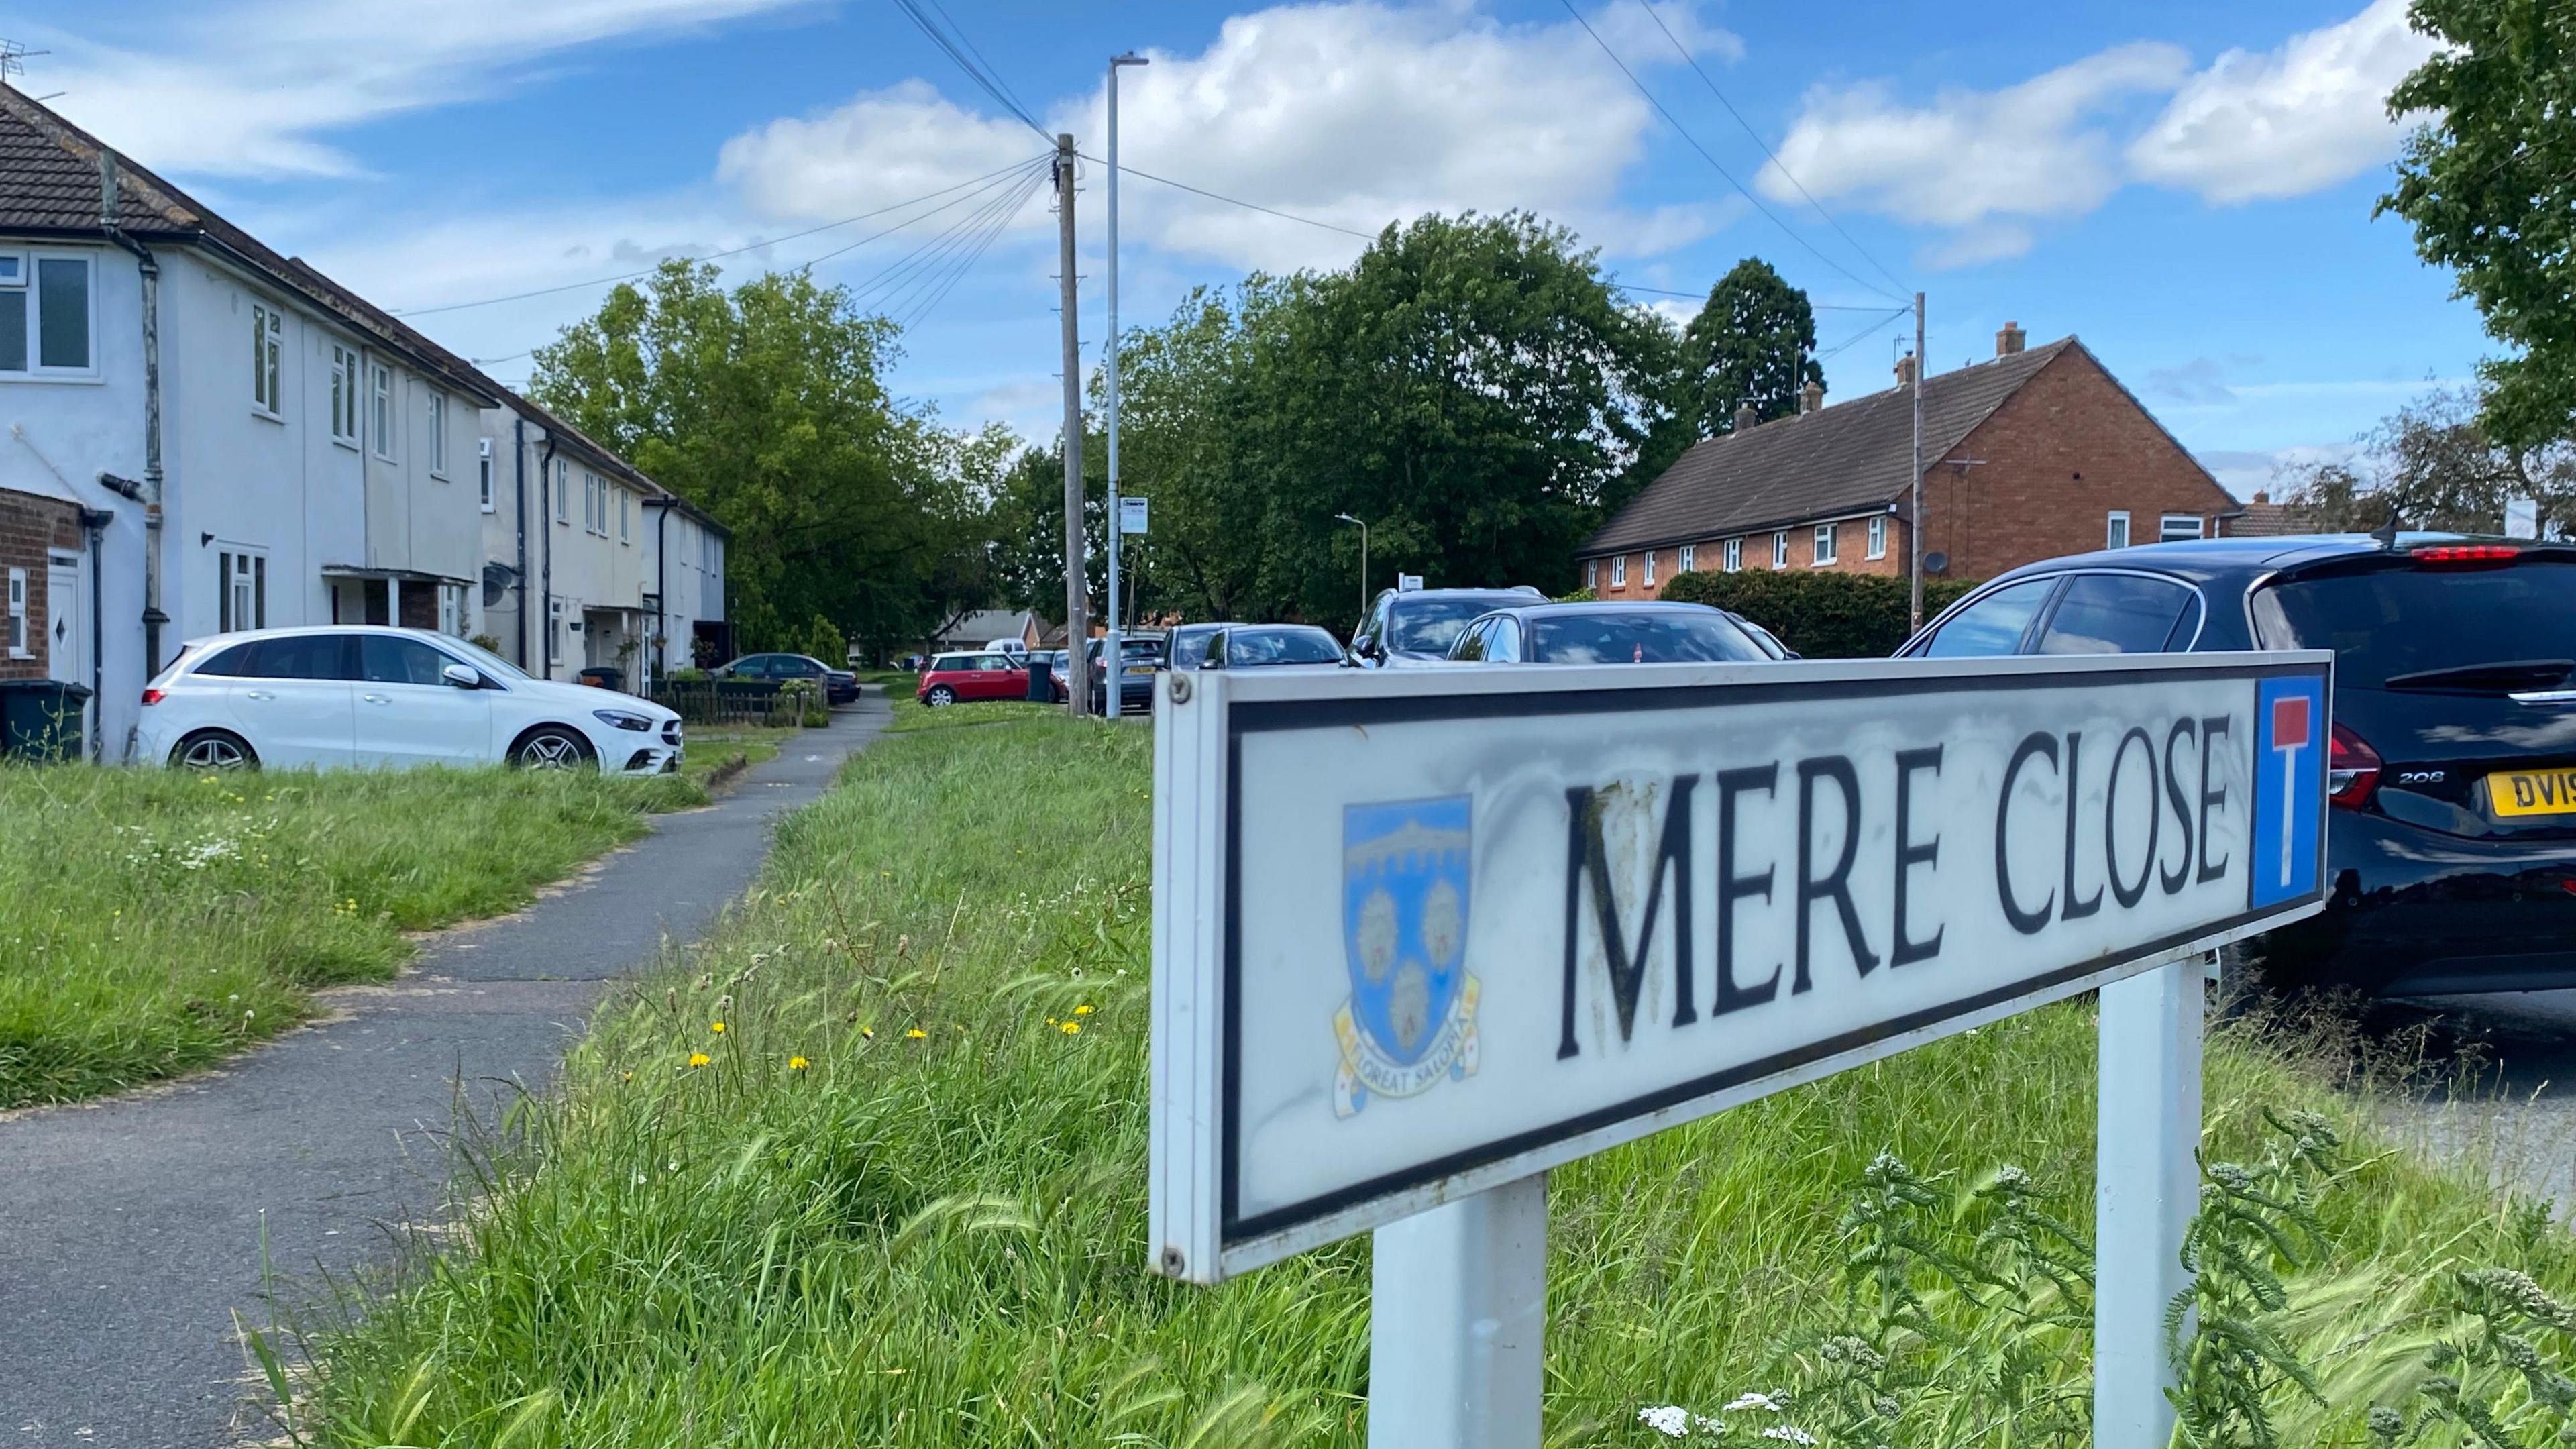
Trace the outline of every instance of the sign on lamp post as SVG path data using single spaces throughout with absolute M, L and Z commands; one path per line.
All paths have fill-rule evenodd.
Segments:
M 1519 1449 L 1538 1444 L 1547 1170 L 1671 1126 L 2093 988 L 2103 987 L 2104 1139 L 2100 1197 L 2103 1449 L 2162 1442 L 2160 1318 L 2184 1279 L 2173 1255 L 2195 1198 L 2201 962 L 2216 947 L 2321 909 L 2330 653 L 1379 671 L 1242 671 L 1168 676 L 1157 697 L 1150 1245 L 1159 1272 L 1208 1284 L 1374 1229 L 1371 1444 Z

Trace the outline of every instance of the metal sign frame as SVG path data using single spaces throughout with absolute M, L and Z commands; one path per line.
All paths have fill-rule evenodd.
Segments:
M 2132 1220 L 2102 1242 L 2103 1445 L 2145 1441 L 2169 1423 L 2156 1333 L 2180 1269 L 2168 1263 L 2195 1198 L 2201 963 L 2215 949 L 2323 908 L 2326 718 L 2310 718 L 2300 773 L 2314 772 L 2314 828 L 2276 816 L 2284 856 L 2296 839 L 2315 852 L 2312 893 L 2260 905 L 2250 863 L 2243 911 L 1825 1040 L 1742 1061 L 1449 1158 L 1427 1160 L 1281 1211 L 1245 1215 L 1234 1200 L 1243 1037 L 1240 924 L 1244 739 L 1270 729 L 1350 729 L 1359 740 L 1384 723 L 1587 715 L 1781 701 L 1843 702 L 1885 717 L 1891 696 L 2153 683 L 2252 684 L 2260 711 L 2275 677 L 2317 681 L 2315 697 L 2331 706 L 2332 654 L 2309 652 L 1581 668 L 1459 668 L 1413 671 L 1276 670 L 1168 675 L 1157 697 L 1151 1222 L 1154 1267 L 1165 1275 L 1209 1284 L 1364 1230 L 1379 1230 L 1379 1286 L 1405 1285 L 1375 1299 L 1382 1392 L 1372 1410 L 1373 1443 L 1513 1445 L 1536 1442 L 1539 1325 L 1543 1324 L 1544 1175 L 1551 1168 L 1693 1119 L 2089 990 L 2103 989 L 2104 1139 L 2162 1146 L 2103 1164 L 2098 1206 L 2106 1233 L 2122 1210 Z M 2266 767 L 2253 738 L 2245 784 L 2287 778 L 2293 756 Z M 2242 836 L 2250 861 L 2263 806 L 2247 801 Z M 1471 1334 L 1468 1322 L 1525 1324 L 1526 1333 Z M 2141 1439 L 2110 1431 L 2112 1422 L 2131 1418 Z

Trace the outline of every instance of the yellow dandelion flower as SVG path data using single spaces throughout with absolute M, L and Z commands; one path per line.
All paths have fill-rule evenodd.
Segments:
M 926 1039 L 927 1033 L 923 1030 L 916 1028 L 907 1030 L 906 1038 L 915 1040 Z
M 1046 1024 L 1052 1027 L 1059 1026 L 1061 1022 L 1056 1018 L 1051 1016 L 1046 1019 Z
M 1084 1004 L 1077 1007 L 1075 1013 L 1078 1016 L 1085 1016 L 1093 1013 L 1095 1009 L 1091 1004 Z
M 706 1066 L 712 1061 L 708 1054 L 700 1052 L 691 1054 L 688 1061 L 688 1065 L 693 1068 Z
M 861 1034 L 864 1040 L 873 1040 L 874 1035 L 872 1026 L 863 1026 Z
M 711 1031 L 717 1034 L 723 1033 L 726 1029 L 726 1024 L 721 1021 L 715 1021 L 710 1023 L 710 1027 Z
M 795 1071 L 801 1071 L 807 1069 L 809 1065 L 808 1059 L 801 1055 L 792 1055 L 788 1061 L 788 1069 Z
M 1061 1024 L 1060 1030 L 1065 1034 L 1070 1035 L 1079 1034 L 1082 1029 L 1081 1023 L 1077 1021 L 1067 1021 Z

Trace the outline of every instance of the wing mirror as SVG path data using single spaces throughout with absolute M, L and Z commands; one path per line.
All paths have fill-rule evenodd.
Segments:
M 483 676 L 476 670 L 463 664 L 451 663 L 443 667 L 442 676 L 446 683 L 461 689 L 481 689 L 484 684 Z

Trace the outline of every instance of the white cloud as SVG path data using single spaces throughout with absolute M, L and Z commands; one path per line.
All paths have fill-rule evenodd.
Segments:
M 2390 159 L 2402 130 L 2385 112 L 2385 99 L 2396 83 L 2435 51 L 2435 41 L 2407 26 L 2407 0 L 2375 0 L 2346 22 L 2294 36 L 2276 50 L 2260 53 L 2231 49 L 2183 86 L 2158 119 L 2127 148 L 2131 168 L 2142 179 L 2193 191 L 2222 205 L 2298 195 L 2338 183 Z
M 262 177 L 354 174 L 359 165 L 327 140 L 332 133 L 382 118 L 495 94 L 523 76 L 530 64 L 576 48 L 616 39 L 674 34 L 812 0 L 364 0 L 258 0 L 155 20 L 150 46 L 123 47 L 60 31 L 44 33 L 46 90 L 62 90 L 61 111 L 155 169 L 174 173 Z
M 1773 164 L 1765 167 L 1756 184 L 1784 203 L 1798 198 L 1784 167 L 1822 201 L 1842 200 L 1909 224 L 1949 229 L 1958 234 L 1934 246 L 1926 264 L 1962 264 L 2016 255 L 2031 243 L 2026 220 L 2077 216 L 2098 207 L 2122 182 L 2117 146 L 2097 119 L 2133 94 L 2170 90 L 2188 70 L 2188 56 L 2169 44 L 2139 42 L 2114 47 L 2010 87 L 1989 91 L 1946 89 L 1925 106 L 1906 106 L 1881 82 L 1811 89 Z
M 1534 209 L 1621 255 L 1643 255 L 1685 244 L 1724 226 L 1735 213 L 1724 203 L 1635 211 L 1618 204 L 1617 187 L 1657 122 L 1649 106 L 1575 24 L 1510 26 L 1463 5 L 1406 6 L 1366 0 L 1284 5 L 1228 18 L 1201 53 L 1148 52 L 1151 65 L 1122 74 L 1122 160 L 1127 166 L 1356 232 L 1356 236 L 1199 197 L 1130 176 L 1121 186 L 1124 240 L 1236 266 L 1281 269 L 1346 262 L 1385 224 L 1431 211 Z M 919 81 L 863 94 L 820 116 L 774 122 L 727 143 L 720 173 L 761 214 L 779 219 L 841 216 L 1005 165 L 1043 145 L 1014 122 L 973 114 Z M 1104 155 L 1105 93 L 1096 91 L 1049 108 L 1046 129 L 1077 134 L 1086 153 Z M 1695 54 L 1724 58 L 1741 50 L 1735 37 L 1700 20 L 1693 6 L 1666 2 L 1657 12 Z M 1634 5 L 1620 5 L 1595 24 L 1628 10 L 1623 51 L 1633 65 L 1679 65 L 1673 46 Z M 1088 166 L 1081 209 L 1088 230 L 1103 201 L 1098 166 Z

